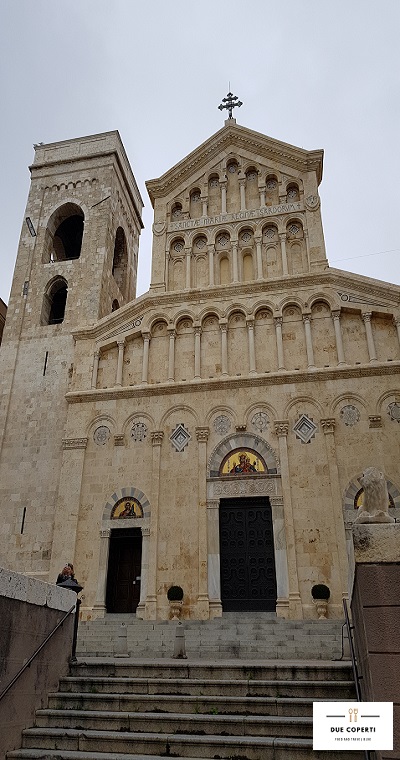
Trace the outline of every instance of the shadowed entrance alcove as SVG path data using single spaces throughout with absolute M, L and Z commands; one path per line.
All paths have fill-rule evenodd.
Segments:
M 211 617 L 221 616 L 223 611 L 237 610 L 250 611 L 276 611 L 278 616 L 287 616 L 289 607 L 288 586 L 288 569 L 283 502 L 278 458 L 271 446 L 261 438 L 248 432 L 228 437 L 219 443 L 212 453 L 208 462 L 207 495 L 208 537 L 208 586 Z

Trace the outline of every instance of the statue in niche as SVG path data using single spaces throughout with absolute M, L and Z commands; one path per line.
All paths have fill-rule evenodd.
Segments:
M 383 473 L 373 466 L 364 471 L 360 481 L 364 491 L 363 504 L 359 507 L 358 514 L 355 520 L 355 524 L 366 523 L 392 523 L 396 520 L 388 513 L 389 498 L 386 479 Z

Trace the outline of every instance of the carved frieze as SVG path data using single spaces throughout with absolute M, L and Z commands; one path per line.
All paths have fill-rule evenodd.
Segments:
M 88 441 L 88 437 L 83 437 L 81 438 L 64 438 L 62 441 L 62 446 L 64 450 L 79 449 L 86 449 Z

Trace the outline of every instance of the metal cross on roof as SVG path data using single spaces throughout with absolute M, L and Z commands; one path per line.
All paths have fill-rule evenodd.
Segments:
M 237 96 L 235 96 L 229 91 L 226 97 L 222 99 L 222 103 L 218 106 L 219 110 L 228 109 L 229 115 L 229 119 L 232 119 L 232 111 L 234 107 L 239 107 L 244 104 L 240 101 L 239 101 Z

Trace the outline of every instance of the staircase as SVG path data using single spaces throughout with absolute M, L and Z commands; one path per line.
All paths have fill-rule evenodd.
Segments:
M 186 632 L 187 660 L 174 660 L 169 656 L 176 625 L 133 623 L 126 626 L 128 635 L 124 638 L 128 648 L 134 647 L 135 655 L 115 657 L 112 653 L 113 645 L 108 637 L 113 631 L 120 634 L 121 620 L 114 616 L 81 629 L 80 656 L 67 677 L 61 679 L 58 693 L 49 694 L 48 709 L 37 710 L 35 727 L 23 731 L 23 748 L 8 753 L 7 758 L 47 760 L 158 760 L 162 757 L 206 758 L 217 760 L 345 760 L 364 757 L 360 752 L 312 752 L 312 700 L 354 700 L 354 690 L 349 662 L 330 661 L 323 653 L 340 648 L 340 640 L 333 642 L 334 621 L 321 621 L 315 630 L 306 623 L 260 618 L 248 627 L 233 618 L 188 626 Z M 297 648 L 307 652 L 312 644 L 315 648 L 312 659 L 305 655 L 293 657 L 297 639 Z M 214 649 L 205 657 L 205 648 L 214 629 Z M 225 648 L 236 647 L 235 659 L 224 659 Z M 259 653 L 268 649 L 261 638 L 267 628 L 270 657 Z M 244 625 L 240 639 L 232 640 L 234 629 Z M 133 644 L 139 634 L 143 660 Z M 85 647 L 93 648 L 94 657 L 81 655 Z M 151 652 L 163 645 L 164 649 L 156 660 Z M 255 645 L 257 649 L 250 660 L 246 653 Z M 199 640 L 197 656 L 189 654 Z M 285 630 L 287 638 L 286 659 L 283 652 Z M 99 641 L 110 650 L 100 652 Z

